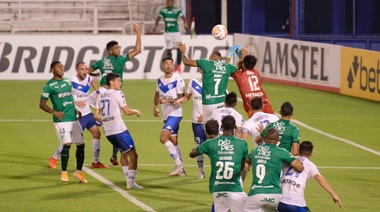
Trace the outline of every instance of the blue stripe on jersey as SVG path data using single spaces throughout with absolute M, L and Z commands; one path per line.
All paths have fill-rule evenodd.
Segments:
M 200 94 L 202 94 L 202 86 L 197 83 L 197 82 L 193 80 L 191 86 L 191 87 L 195 90 Z
M 85 86 L 84 86 L 81 84 L 74 82 L 72 82 L 72 85 L 74 89 L 81 91 L 84 93 L 87 93 L 90 89 L 90 85 L 88 84 Z
M 162 82 L 159 78 L 158 81 L 158 85 L 160 89 L 163 93 L 165 93 L 172 89 L 177 87 L 177 80 L 169 83 L 166 85 L 163 83 Z

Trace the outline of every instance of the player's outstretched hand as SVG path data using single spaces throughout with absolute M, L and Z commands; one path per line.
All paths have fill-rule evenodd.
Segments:
M 134 24 L 133 27 L 134 30 L 137 35 L 138 33 L 141 34 L 141 29 L 139 25 L 138 24 Z
M 186 48 L 185 44 L 184 44 L 181 42 L 177 42 L 176 45 L 178 49 L 182 52 L 186 52 Z
M 231 58 L 236 51 L 236 53 L 239 52 L 240 54 L 241 48 L 241 46 L 237 44 L 232 46 L 229 48 L 229 51 L 227 57 Z M 240 56 L 241 58 L 241 53 Z
M 134 112 L 138 118 L 141 114 L 140 111 L 135 109 Z
M 339 207 L 342 207 L 342 204 L 338 196 L 333 196 L 333 201 L 336 203 L 338 203 Z
M 159 117 L 160 115 L 160 113 L 158 109 L 156 108 L 153 109 L 153 114 L 155 117 Z

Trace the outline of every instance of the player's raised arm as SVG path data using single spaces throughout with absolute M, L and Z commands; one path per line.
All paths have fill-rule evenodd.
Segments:
M 132 49 L 129 53 L 129 59 L 130 59 L 134 58 L 137 54 L 141 53 L 141 30 L 139 25 L 138 24 L 134 24 L 133 28 L 136 34 L 136 41 L 134 49 Z
M 198 65 L 196 61 L 189 59 L 186 53 L 186 48 L 185 44 L 184 44 L 181 42 L 177 42 L 176 44 L 178 49 L 182 52 L 182 57 L 184 65 L 187 66 L 198 67 Z

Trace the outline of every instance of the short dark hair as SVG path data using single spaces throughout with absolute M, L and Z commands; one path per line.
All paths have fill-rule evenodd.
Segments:
M 113 40 L 109 42 L 108 42 L 106 46 L 107 50 L 110 50 L 113 46 L 118 45 L 118 42 Z
M 236 123 L 235 119 L 232 115 L 229 115 L 225 116 L 222 120 L 222 126 L 223 130 L 228 130 L 235 129 L 236 125 Z
M 253 69 L 255 66 L 257 62 L 257 58 L 253 55 L 246 55 L 244 58 L 243 62 L 245 67 L 248 69 Z
M 266 132 L 265 136 L 264 137 L 265 140 L 275 141 L 275 142 L 271 142 L 269 143 L 273 143 L 277 142 L 279 139 L 279 133 L 277 129 L 273 128 L 269 128 Z
M 252 110 L 259 110 L 263 108 L 263 103 L 261 97 L 255 97 L 250 100 L 250 105 Z
M 214 54 L 218 56 L 220 60 L 221 58 L 222 60 L 222 56 L 220 52 L 219 51 L 215 51 L 211 53 Z
M 106 83 L 109 87 L 110 85 L 110 81 L 112 81 L 116 79 L 116 78 L 120 78 L 120 75 L 115 73 L 108 73 L 106 76 Z
M 311 141 L 302 141 L 302 142 L 299 147 L 299 154 L 302 155 L 306 156 L 310 156 L 313 151 L 313 145 Z
M 237 101 L 237 94 L 235 92 L 231 92 L 227 94 L 225 98 L 225 103 L 227 107 L 230 107 L 234 105 Z
M 287 101 L 288 102 L 284 102 L 282 105 L 280 111 L 281 109 L 281 115 L 285 117 L 286 116 L 291 116 L 293 112 L 293 107 L 291 103 Z
M 205 130 L 208 136 L 217 136 L 219 133 L 219 126 L 218 122 L 214 119 L 211 119 L 207 121 L 205 125 Z
M 79 65 L 83 64 L 87 64 L 83 61 L 79 61 L 76 65 L 76 69 L 78 69 Z
M 51 69 L 55 67 L 54 66 L 62 62 L 58 61 L 53 61 L 50 66 Z
M 168 56 L 167 56 L 163 58 L 162 60 L 163 64 L 166 60 L 172 60 L 170 61 L 174 62 L 173 58 Z

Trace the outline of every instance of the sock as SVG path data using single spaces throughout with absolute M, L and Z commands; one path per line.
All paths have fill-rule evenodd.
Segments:
M 93 156 L 93 161 L 94 163 L 98 163 L 99 161 L 100 144 L 100 139 L 94 139 L 92 140 Z
M 171 49 L 167 49 L 167 56 L 172 58 L 172 50 Z
M 199 155 L 196 157 L 197 159 L 198 168 L 200 173 L 203 173 L 204 171 L 204 155 L 202 154 L 203 155 Z
M 52 157 L 55 159 L 59 159 L 58 158 L 62 151 L 63 147 L 62 143 L 60 146 L 59 144 L 59 146 L 55 152 Z
M 127 177 L 127 184 L 131 186 L 134 184 L 136 174 L 137 170 L 129 170 L 129 175 Z
M 61 165 L 62 171 L 67 171 L 68 162 L 69 158 L 69 151 L 71 146 L 63 146 L 63 148 L 61 154 Z
M 77 165 L 77 170 L 82 170 L 83 165 L 85 156 L 84 153 L 85 144 L 82 144 L 77 146 L 76 155 L 77 163 L 76 167 Z
M 182 161 L 182 154 L 181 149 L 178 143 L 176 146 L 174 146 L 178 155 L 180 160 Z
M 177 65 L 180 65 L 181 63 L 182 56 L 182 52 L 177 48 Z
M 204 155 L 202 154 L 203 155 L 199 155 L 196 157 L 199 171 L 201 173 L 205 172 L 204 171 Z M 196 142 L 195 143 L 196 147 L 200 146 L 200 144 Z
M 117 150 L 117 148 L 113 146 L 113 151 L 112 156 L 117 159 L 118 148 Z
M 173 159 L 174 160 L 176 165 L 180 165 L 182 163 L 176 151 L 175 147 L 172 142 L 168 141 L 164 144 L 164 145 L 169 153 L 170 155 Z
M 122 170 L 123 170 L 125 176 L 128 177 L 129 173 L 129 166 L 122 166 Z

